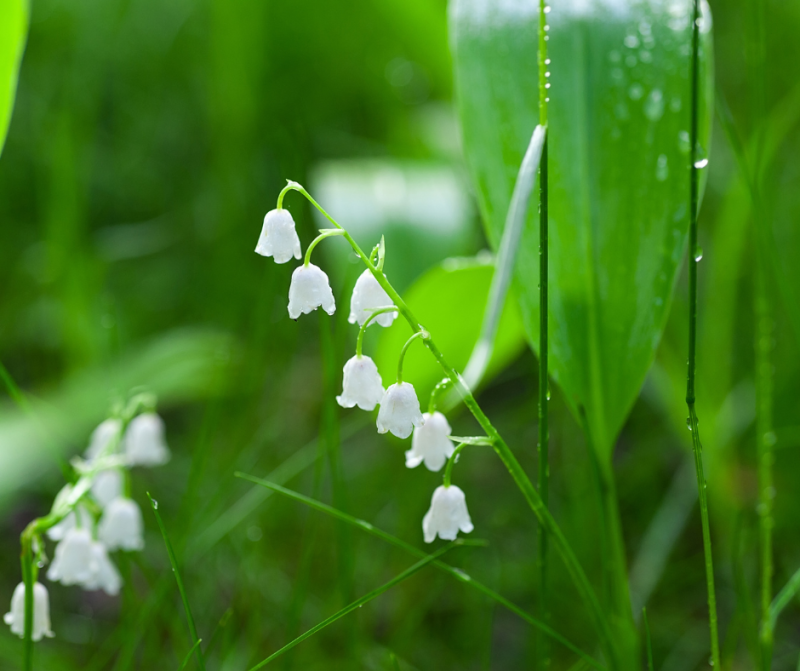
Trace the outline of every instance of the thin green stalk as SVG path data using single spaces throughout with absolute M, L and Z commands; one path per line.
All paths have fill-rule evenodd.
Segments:
M 278 493 L 354 526 L 420 558 L 427 556 L 425 552 L 394 536 L 377 528 L 365 521 L 354 517 L 318 501 L 264 479 L 237 472 L 236 476 Z M 585 661 L 595 668 L 604 669 L 602 665 L 548 626 L 530 615 L 511 602 L 462 571 L 441 561 L 436 561 L 432 564 L 460 582 L 479 591 L 489 598 L 508 609 L 533 626 L 581 657 Z
M 392 306 L 377 309 L 372 311 L 370 315 L 360 327 L 356 343 L 356 356 L 361 357 L 362 353 L 363 340 L 367 327 L 369 326 L 373 319 L 382 314 L 390 312 L 397 311 L 396 307 Z
M 426 331 L 422 330 L 414 333 L 406 342 L 401 350 L 398 361 L 397 374 L 396 381 L 398 385 L 402 383 L 403 379 L 402 375 L 404 359 L 407 351 L 413 341 L 419 338 L 426 340 L 429 336 Z
M 642 609 L 643 624 L 645 632 L 648 671 L 654 671 L 654 666 L 652 649 L 651 634 L 647 615 L 646 608 Z
M 202 641 L 202 639 L 198 639 L 193 645 L 190 649 L 185 656 L 181 665 L 179 668 L 179 671 L 183 671 L 187 665 L 192 655 L 198 647 Z
M 311 255 L 315 247 L 324 239 L 334 236 L 339 236 L 343 235 L 342 229 L 323 229 L 320 234 L 308 246 L 304 259 L 304 267 L 308 267 L 310 265 Z
M 394 578 L 355 601 L 301 635 L 253 667 L 248 671 L 256 671 L 295 646 L 349 613 L 357 609 L 406 579 L 410 577 L 448 551 L 457 545 L 464 545 L 463 541 L 456 540 L 418 562 Z
M 454 383 L 468 409 L 478 422 L 488 437 L 492 439 L 495 450 L 530 507 L 551 538 L 554 546 L 561 557 L 574 584 L 588 607 L 603 648 L 613 668 L 618 668 L 619 664 L 614 640 L 604 612 L 587 577 L 562 531 L 543 503 L 536 489 L 510 449 L 478 404 L 472 393 L 456 370 L 448 364 L 429 333 L 424 343 L 447 375 Z M 344 236 L 388 295 L 415 333 L 421 333 L 424 329 L 398 293 L 358 245 L 346 230 Z M 299 191 L 337 228 L 342 228 L 307 192 L 300 184 L 290 181 L 284 191 L 291 189 Z
M 201 671 L 205 671 L 205 662 L 202 650 L 199 644 L 200 640 L 190 608 L 182 579 L 180 573 L 176 556 L 168 537 L 166 529 L 158 510 L 158 503 L 152 497 L 148 491 L 147 493 L 151 505 L 164 541 L 172 569 L 184 607 L 188 625 L 195 649 L 198 665 Z
M 699 194 L 699 178 L 697 161 L 699 102 L 699 0 L 694 0 L 692 14 L 691 87 L 690 154 L 690 204 L 689 247 L 691 256 L 689 264 L 689 334 L 686 401 L 689 415 L 688 426 L 692 433 L 692 440 L 700 505 L 708 601 L 712 664 L 719 670 L 720 664 L 719 642 L 714 572 L 706 485 L 695 405 L 696 351 L 697 329 L 697 266 L 701 256 L 698 246 L 697 225 Z
M 23 581 L 25 587 L 24 604 L 23 645 L 23 671 L 33 671 L 33 642 L 32 638 L 34 598 L 33 590 L 34 584 L 34 566 L 32 552 L 32 535 L 29 531 L 30 527 L 22 533 L 21 565 Z
M 796 596 L 800 590 L 800 568 L 792 576 L 787 583 L 776 596 L 769 608 L 769 619 L 773 631 L 778 618 L 782 612 Z
M 453 467 L 460 453 L 468 443 L 460 443 L 455 449 L 447 462 L 443 479 L 444 488 L 450 487 Z

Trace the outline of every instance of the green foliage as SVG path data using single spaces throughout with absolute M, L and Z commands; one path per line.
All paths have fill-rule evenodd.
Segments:
M 0 155 L 4 145 L 13 109 L 17 86 L 18 75 L 27 36 L 29 15 L 28 0 L 0 0 Z
M 688 60 L 690 1 L 673 5 L 649 2 L 608 9 L 603 2 L 561 2 L 550 15 L 549 68 L 552 73 L 549 106 L 550 225 L 550 368 L 577 418 L 585 412 L 594 445 L 605 460 L 610 458 L 616 438 L 650 367 L 664 326 L 685 247 L 687 222 L 689 101 Z M 451 10 L 456 73 L 467 157 L 476 183 L 489 239 L 498 245 L 517 170 L 539 113 L 535 73 L 538 17 L 535 7 L 475 0 L 457 0 Z M 522 315 L 529 341 L 536 347 L 539 324 L 538 291 L 538 218 L 532 209 L 523 237 L 516 269 Z M 703 53 L 704 73 L 701 143 L 707 153 L 711 114 L 712 79 L 710 33 L 705 34 Z

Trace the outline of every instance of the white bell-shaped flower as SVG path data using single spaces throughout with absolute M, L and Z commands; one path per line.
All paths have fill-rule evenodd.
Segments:
M 81 582 L 82 587 L 88 590 L 94 590 L 101 589 L 111 596 L 115 596 L 119 593 L 122 583 L 122 579 L 118 570 L 109 557 L 105 545 L 99 541 L 93 541 L 91 545 L 91 553 L 90 574 L 85 581 Z
M 380 402 L 385 392 L 379 372 L 375 363 L 370 357 L 356 355 L 346 362 L 343 371 L 343 393 L 336 398 L 339 405 L 345 408 L 351 408 L 357 405 L 361 409 L 371 411 Z
M 105 508 L 98 526 L 98 539 L 104 543 L 109 550 L 121 549 L 126 550 L 140 550 L 144 547 L 142 514 L 139 507 L 133 500 L 123 497 L 118 497 L 110 502 Z
M 91 436 L 89 446 L 85 452 L 85 459 L 92 460 L 98 457 L 101 453 L 105 453 L 107 447 L 116 437 L 120 431 L 122 426 L 121 420 L 117 418 L 109 418 L 96 427 Z
M 284 209 L 275 209 L 268 212 L 265 216 L 261 233 L 255 251 L 259 254 L 266 257 L 273 257 L 276 263 L 281 264 L 288 262 L 292 258 L 301 259 L 301 246 L 299 238 L 296 232 L 295 223 L 289 211 Z
M 164 437 L 164 422 L 156 413 L 148 412 L 139 415 L 132 419 L 126 431 L 124 441 L 124 453 L 129 465 L 156 466 L 166 463 L 171 456 Z
M 381 399 L 377 423 L 378 432 L 382 434 L 389 431 L 399 438 L 404 439 L 411 435 L 414 428 L 424 425 L 424 421 L 417 396 L 413 386 L 409 383 L 402 382 L 390 385 Z
M 76 514 L 80 519 L 80 526 L 87 529 L 92 527 L 94 520 L 90 512 L 82 505 L 78 505 L 75 509 L 69 513 L 58 523 L 45 532 L 49 538 L 54 541 L 62 541 L 69 530 L 76 528 Z
M 380 285 L 370 270 L 365 270 L 357 280 L 352 295 L 349 322 L 363 325 L 374 310 L 393 306 L 393 302 L 386 292 Z M 391 325 L 397 316 L 397 312 L 386 312 L 375 317 L 369 325 L 376 322 L 382 326 L 387 327 Z
M 33 585 L 33 613 L 32 640 L 39 641 L 44 637 L 54 637 L 51 627 L 49 611 L 49 596 L 46 587 L 36 581 Z M 26 591 L 24 583 L 20 583 L 15 589 L 11 602 L 10 612 L 4 615 L 4 622 L 10 626 L 12 633 L 24 638 L 24 627 L 25 595 Z
M 331 287 L 327 276 L 320 268 L 313 264 L 302 265 L 293 271 L 289 293 L 289 302 L 288 309 L 290 317 L 296 320 L 300 315 L 309 313 L 321 306 L 331 316 L 335 311 L 335 303 Z
M 435 472 L 440 470 L 445 464 L 454 451 L 455 447 L 449 437 L 451 433 L 451 427 L 442 413 L 436 411 L 432 414 L 423 413 L 424 424 L 414 430 L 412 438 L 412 448 L 405 453 L 407 468 L 414 468 L 424 461 L 426 467 L 430 470 Z
M 425 543 L 433 542 L 437 534 L 444 540 L 455 540 L 459 530 L 465 533 L 471 532 L 474 528 L 467 509 L 464 492 L 454 484 L 448 487 L 442 486 L 437 487 L 433 495 L 430 508 L 424 517 L 422 523 Z
M 94 499 L 101 507 L 105 507 L 109 503 L 116 498 L 122 495 L 123 491 L 123 475 L 120 469 L 109 469 L 100 472 L 95 475 L 91 487 L 91 492 Z
M 54 559 L 47 573 L 48 580 L 59 581 L 65 585 L 81 584 L 91 576 L 92 547 L 92 536 L 87 528 L 73 528 L 66 532 L 63 539 L 56 546 Z

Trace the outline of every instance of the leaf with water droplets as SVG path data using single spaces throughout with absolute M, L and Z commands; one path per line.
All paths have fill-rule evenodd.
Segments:
M 550 369 L 577 417 L 584 412 L 594 444 L 604 459 L 610 458 L 617 435 L 641 387 L 662 332 L 686 243 L 688 230 L 690 93 L 691 0 L 629 2 L 600 0 L 562 0 L 548 14 L 549 127 L 550 213 Z M 475 181 L 489 240 L 498 245 L 516 174 L 532 130 L 538 121 L 537 58 L 538 4 L 519 0 L 452 0 L 450 18 L 459 105 L 466 154 Z M 528 339 L 535 348 L 538 341 L 538 219 L 535 206 L 531 208 L 518 255 L 515 279 Z M 708 148 L 712 102 L 710 12 L 703 1 L 700 144 Z

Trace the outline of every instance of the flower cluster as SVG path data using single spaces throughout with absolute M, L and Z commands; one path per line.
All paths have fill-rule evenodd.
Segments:
M 344 236 L 368 267 L 357 279 L 350 301 L 349 323 L 360 326 L 355 355 L 344 364 L 342 393 L 335 398 L 341 407 L 372 411 L 378 406 L 377 431 L 382 434 L 389 432 L 402 439 L 412 436 L 411 449 L 405 453 L 406 467 L 413 468 L 422 463 L 431 471 L 439 472 L 453 455 L 456 448 L 451 437 L 451 429 L 446 417 L 435 409 L 435 389 L 431 401 L 429 411 L 423 414 L 414 386 L 402 380 L 402 363 L 406 350 L 414 339 L 429 340 L 428 332 L 409 320 L 415 332 L 407 342 L 400 354 L 397 381 L 386 388 L 374 361 L 362 353 L 363 334 L 372 323 L 389 328 L 401 311 L 388 292 L 396 295 L 383 272 L 385 250 L 383 238 L 367 258 L 349 235 L 324 212 L 299 184 L 291 182 L 279 195 L 277 208 L 265 215 L 262 231 L 255 251 L 264 256 L 272 256 L 277 263 L 285 263 L 293 257 L 300 260 L 302 252 L 294 221 L 290 213 L 282 207 L 283 196 L 290 189 L 300 191 L 335 225 L 335 229 L 326 229 L 309 245 L 303 264 L 294 270 L 290 284 L 288 309 L 290 317 L 296 319 L 321 307 L 330 315 L 334 314 L 336 305 L 328 277 L 322 269 L 310 263 L 311 251 L 322 239 L 333 236 Z M 462 490 L 449 484 L 449 472 L 445 477 L 445 484 L 434 491 L 430 509 L 423 519 L 424 541 L 432 542 L 437 534 L 443 539 L 454 540 L 459 530 L 467 534 L 473 529 Z
M 50 625 L 48 589 L 37 580 L 38 569 L 47 563 L 44 536 L 57 543 L 46 575 L 48 580 L 89 590 L 102 590 L 112 596 L 119 594 L 123 579 L 108 553 L 118 550 L 136 551 L 144 548 L 142 512 L 130 495 L 130 468 L 136 466 L 154 466 L 164 464 L 171 456 L 165 441 L 163 420 L 154 412 L 155 399 L 149 394 L 140 394 L 95 429 L 83 457 L 74 459 L 75 482 L 66 485 L 57 495 L 49 514 L 30 523 L 22 535 L 23 557 L 29 557 L 33 586 L 33 629 L 30 635 L 34 641 L 53 636 Z M 10 611 L 4 618 L 13 633 L 24 637 L 26 587 L 24 581 L 14 590 Z

